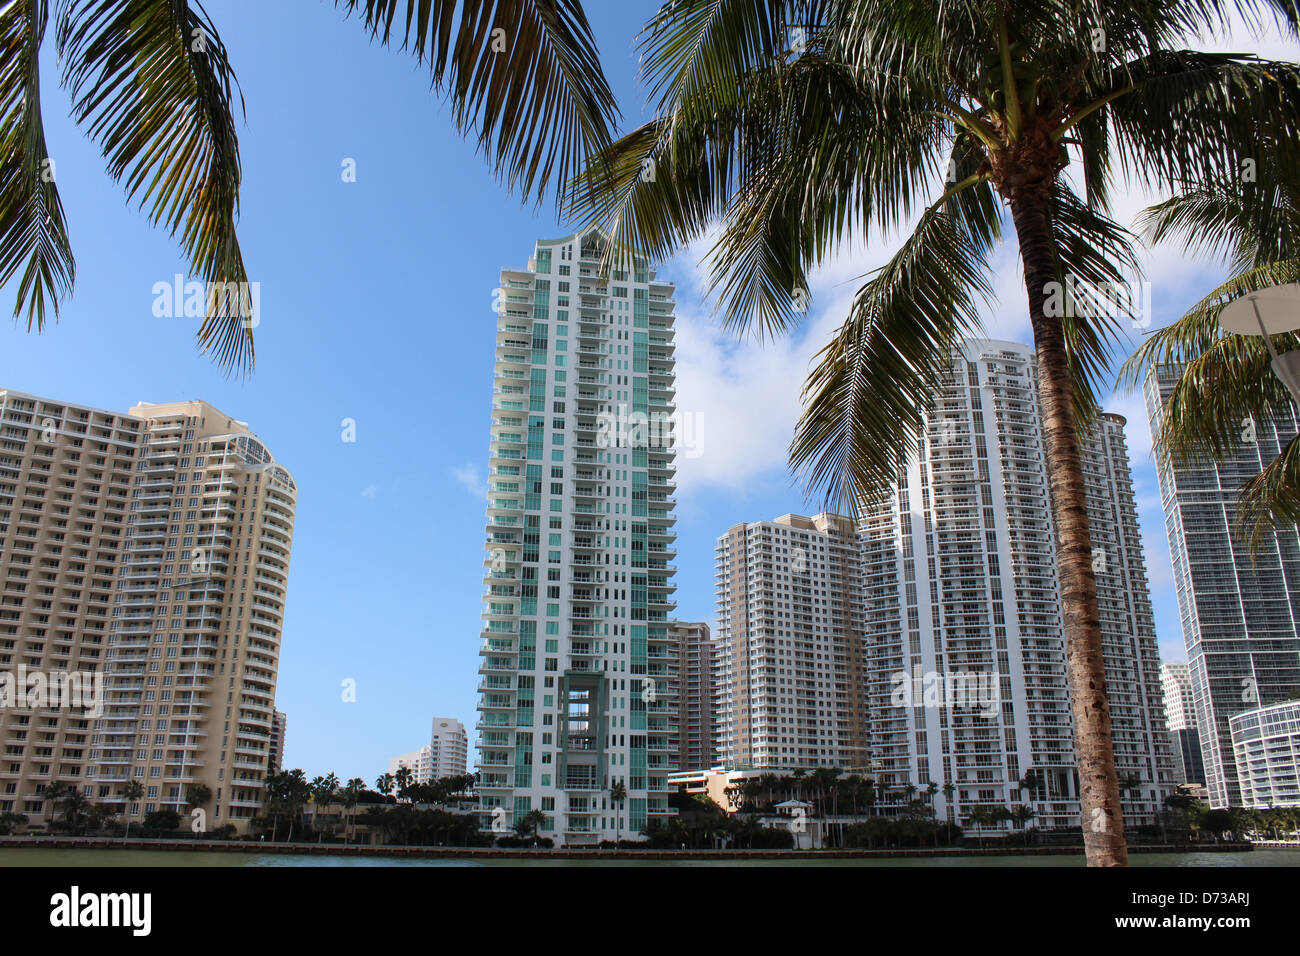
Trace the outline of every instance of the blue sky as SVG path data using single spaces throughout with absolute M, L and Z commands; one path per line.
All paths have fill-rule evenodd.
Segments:
M 241 239 L 251 276 L 262 284 L 255 374 L 232 380 L 194 349 L 195 320 L 154 318 L 152 286 L 187 271 L 174 243 L 126 204 L 93 145 L 70 123 L 52 52 L 44 63 L 46 129 L 78 263 L 77 285 L 60 318 L 39 336 L 9 324 L 0 333 L 0 386 L 121 411 L 138 401 L 206 400 L 250 425 L 297 478 L 299 499 L 277 703 L 289 716 L 286 762 L 309 772 L 375 778 L 391 756 L 427 742 L 434 714 L 475 722 L 484 522 L 482 487 L 488 449 L 495 318 L 490 307 L 502 265 L 524 266 L 535 237 L 567 234 L 550 207 L 524 208 L 491 178 L 480 158 L 452 133 L 448 112 L 411 58 L 375 47 L 327 1 L 313 5 L 210 0 L 208 9 L 230 51 L 247 102 L 247 122 L 240 130 L 243 173 Z M 815 276 L 807 324 L 792 340 L 767 345 L 729 340 L 712 324 L 696 265 L 700 249 L 686 250 L 661 270 L 679 284 L 679 406 L 698 423 L 695 446 L 680 462 L 678 618 L 713 620 L 713 539 L 736 521 L 768 519 L 807 506 L 783 463 L 807 362 L 842 317 L 853 279 L 882 262 L 892 245 L 889 238 L 843 252 Z M 1145 418 L 1136 395 L 1109 404 L 1127 416 L 1163 655 L 1184 659 Z M 632 38 L 656 3 L 588 3 L 608 76 L 630 125 L 642 108 Z M 1189 263 L 1169 249 L 1149 263 L 1157 327 L 1209 287 L 1216 267 Z M 1028 342 L 1028 325 L 1012 246 L 999 259 L 1000 306 L 988 317 L 991 335 Z M 356 420 L 356 443 L 342 441 L 343 419 Z M 357 702 L 344 703 L 340 684 L 356 681 Z M 356 183 L 340 176 L 346 158 L 356 160 Z M 1125 211 L 1141 209 L 1141 197 L 1128 197 Z

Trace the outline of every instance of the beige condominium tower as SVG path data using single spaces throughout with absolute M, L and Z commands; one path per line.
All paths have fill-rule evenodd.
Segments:
M 720 762 L 734 769 L 781 769 L 864 766 L 868 752 L 864 639 L 862 627 L 860 554 L 853 522 L 844 516 L 825 513 L 811 517 L 789 514 L 772 521 L 738 524 L 718 539 L 715 555 L 720 684 L 718 743 Z
M 231 823 L 242 830 L 261 808 L 275 720 L 274 699 L 296 497 L 294 480 L 246 426 L 202 401 L 137 405 L 125 415 L 0 389 L 0 688 L 12 691 L 0 712 L 0 812 L 26 813 L 32 823 L 50 816 L 42 795 L 51 784 L 78 790 L 91 803 L 105 803 L 135 822 L 153 810 L 201 811 L 208 829 Z M 191 790 L 202 786 L 210 793 L 201 806 L 191 806 Z M 128 801 L 124 789 L 129 780 L 143 788 L 140 798 Z

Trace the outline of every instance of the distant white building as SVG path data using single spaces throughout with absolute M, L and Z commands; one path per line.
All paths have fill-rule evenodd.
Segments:
M 432 725 L 432 734 L 430 747 L 431 765 L 431 774 L 434 779 L 456 775 L 464 775 L 467 770 L 467 759 L 468 741 L 466 729 L 462 722 L 453 718 L 445 717 L 434 717 Z
M 403 766 L 412 770 L 412 783 L 419 784 L 427 784 L 436 777 L 433 771 L 433 753 L 431 745 L 425 745 L 414 751 L 391 758 L 389 764 L 388 773 L 396 775 Z
M 467 771 L 467 758 L 468 740 L 465 726 L 458 720 L 448 717 L 434 717 L 432 724 L 431 742 L 409 753 L 399 755 L 390 759 L 388 772 L 395 775 L 402 765 L 412 770 L 412 783 L 423 784 L 445 777 L 464 775 Z

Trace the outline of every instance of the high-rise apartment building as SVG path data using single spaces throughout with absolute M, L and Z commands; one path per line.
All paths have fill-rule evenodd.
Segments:
M 859 548 L 852 521 L 842 516 L 825 513 L 811 517 L 789 514 L 772 521 L 738 524 L 718 539 L 715 556 L 721 694 L 719 735 L 721 763 L 732 769 L 769 768 L 782 771 L 820 767 L 862 768 L 867 757 L 867 723 Z
M 1175 782 L 1179 784 L 1190 783 L 1204 785 L 1205 778 L 1194 699 L 1188 665 L 1181 663 L 1163 663 L 1161 667 L 1161 673 L 1167 725 L 1173 747 L 1175 759 Z
M 680 770 L 707 770 L 717 765 L 719 706 L 717 683 L 719 675 L 718 642 L 711 639 L 709 626 L 705 623 L 678 622 L 669 626 L 669 639 L 676 652 L 679 684 L 677 721 L 679 729 L 679 746 L 674 764 Z
M 465 774 L 467 769 L 468 739 L 464 724 L 457 719 L 446 717 L 433 717 L 430 748 L 431 762 L 430 772 L 434 779 Z
M 925 436 L 887 497 L 864 506 L 861 526 L 863 589 L 871 694 L 871 770 L 886 788 L 939 786 L 934 798 L 937 812 L 960 820 L 973 806 L 1031 805 L 1042 827 L 1078 826 L 1079 809 L 1067 669 L 1034 352 L 1023 344 L 969 339 L 954 353 L 953 365 L 928 419 Z M 1117 768 L 1121 778 L 1133 781 L 1124 794 L 1125 818 L 1139 823 L 1153 820 L 1171 786 L 1172 756 L 1164 727 L 1154 626 L 1120 417 L 1104 414 L 1082 446 Z
M 666 777 L 677 748 L 675 723 L 676 666 L 666 629 L 672 608 L 674 540 L 674 342 L 673 290 L 641 258 L 604 272 L 605 237 L 597 231 L 537 243 L 527 269 L 504 269 L 501 278 L 489 477 L 484 619 L 479 712 L 479 789 L 484 827 L 511 825 L 534 809 L 545 815 L 541 833 L 564 846 L 638 834 L 650 820 L 668 813 Z M 615 783 L 627 794 L 621 801 L 610 795 Z
M 1294 526 L 1267 533 L 1254 554 L 1239 529 L 1236 498 L 1242 485 L 1257 474 L 1296 436 L 1300 426 L 1297 408 L 1289 402 L 1264 417 L 1242 419 L 1240 445 L 1224 460 L 1169 461 L 1157 454 L 1159 478 L 1199 732 L 1206 786 L 1212 807 L 1241 806 L 1230 722 L 1234 715 L 1300 695 L 1300 534 Z M 1144 395 L 1153 434 L 1157 434 L 1163 407 L 1181 371 L 1178 366 L 1156 366 L 1144 381 Z
M 212 795 L 205 807 L 209 826 L 244 825 L 262 806 L 274 721 L 274 699 L 296 497 L 294 480 L 243 424 L 201 401 L 137 405 L 124 415 L 5 390 L 0 396 L 0 670 L 56 680 L 70 672 L 102 678 L 102 694 L 94 706 L 11 706 L 1 710 L 0 811 L 37 812 L 44 789 L 53 782 L 77 788 L 92 802 L 109 804 L 134 821 L 155 809 L 187 809 L 189 787 L 202 784 Z M 122 790 L 128 780 L 141 784 L 144 796 L 128 805 Z

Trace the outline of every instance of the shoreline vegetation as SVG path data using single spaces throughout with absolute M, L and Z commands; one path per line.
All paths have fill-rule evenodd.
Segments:
M 28 836 L 0 838 L 0 867 L 4 866 L 4 848 L 207 851 L 233 853 L 335 856 L 448 857 L 507 859 L 638 859 L 647 860 L 688 858 L 718 860 L 763 859 L 855 859 L 919 857 L 1084 856 L 1083 846 L 1052 846 L 964 848 L 812 849 L 799 850 L 737 849 L 520 848 L 320 844 L 226 840 L 210 840 Z M 1129 847 L 1130 853 L 1247 852 L 1256 849 L 1251 842 L 1143 844 Z

